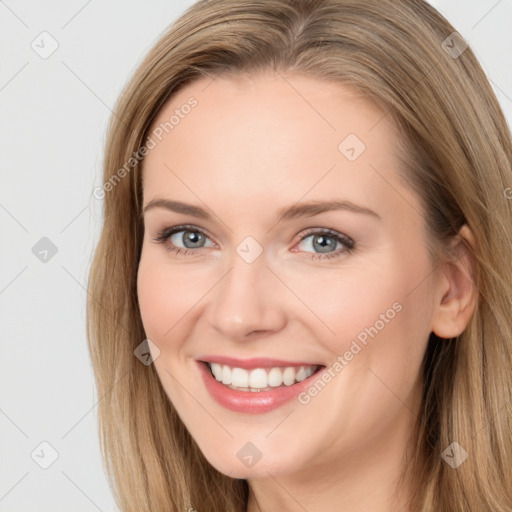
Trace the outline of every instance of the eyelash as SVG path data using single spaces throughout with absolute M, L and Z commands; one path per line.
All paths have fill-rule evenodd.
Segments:
M 344 247 L 333 252 L 329 253 L 314 253 L 306 252 L 308 258 L 314 260 L 323 260 L 341 256 L 353 251 L 355 247 L 355 242 L 348 236 L 326 228 L 321 229 L 313 228 L 309 228 L 297 242 L 299 243 L 313 235 L 325 235 L 333 239 L 343 245 Z M 184 256 L 198 251 L 203 248 L 193 249 L 181 248 L 167 243 L 172 235 L 182 231 L 198 233 L 208 238 L 210 238 L 204 231 L 191 225 L 181 225 L 165 229 L 157 233 L 157 235 L 153 240 L 158 243 L 166 245 L 166 249 L 170 252 Z

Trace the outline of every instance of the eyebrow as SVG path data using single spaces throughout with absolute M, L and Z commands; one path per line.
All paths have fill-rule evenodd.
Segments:
M 339 210 L 368 215 L 380 220 L 382 219 L 376 212 L 368 208 L 357 205 L 349 201 L 342 200 L 320 201 L 312 201 L 299 203 L 279 209 L 277 213 L 275 222 L 278 223 L 285 220 L 291 220 L 296 218 L 314 216 L 326 212 Z M 206 210 L 201 207 L 177 201 L 158 198 L 154 198 L 143 209 L 141 213 L 141 218 L 149 210 L 156 208 L 163 208 L 171 211 L 209 220 L 213 216 Z

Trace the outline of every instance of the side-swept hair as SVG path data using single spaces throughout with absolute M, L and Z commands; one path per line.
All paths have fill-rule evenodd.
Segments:
M 441 340 L 432 335 L 425 355 L 423 400 L 417 426 L 415 453 L 408 469 L 417 477 L 410 510 L 452 512 L 512 511 L 512 427 L 511 423 L 512 375 L 512 204 L 505 191 L 512 191 L 512 147 L 510 130 L 491 87 L 471 48 L 453 53 L 455 28 L 424 0 L 203 0 L 190 7 L 153 47 L 121 94 L 109 127 L 104 164 L 105 183 L 139 151 L 160 108 L 175 92 L 197 78 L 269 68 L 289 73 L 297 73 L 352 86 L 380 105 L 395 121 L 403 138 L 405 179 L 422 199 L 433 249 L 438 252 L 466 223 L 474 234 L 478 304 L 467 329 L 457 339 Z M 140 220 L 142 159 L 105 193 L 103 227 L 90 272 L 88 312 L 88 339 L 99 395 L 100 436 L 108 473 L 119 506 L 123 512 L 182 512 L 192 506 L 199 512 L 241 512 L 247 509 L 248 482 L 221 474 L 206 461 L 166 396 L 153 366 L 143 366 L 133 352 L 145 337 L 137 300 L 136 280 L 143 230 Z M 455 440 L 469 453 L 469 458 L 454 471 L 441 458 L 442 451 Z

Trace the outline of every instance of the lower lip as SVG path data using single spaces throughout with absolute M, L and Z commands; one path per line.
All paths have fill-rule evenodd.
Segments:
M 250 391 L 239 391 L 229 388 L 214 378 L 207 364 L 198 360 L 201 375 L 208 390 L 212 396 L 219 404 L 228 409 L 237 412 L 256 414 L 268 412 L 290 401 L 308 388 L 311 384 L 311 378 L 317 378 L 323 367 L 318 370 L 305 380 L 290 386 L 285 386 L 277 387 L 273 390 L 256 392 Z

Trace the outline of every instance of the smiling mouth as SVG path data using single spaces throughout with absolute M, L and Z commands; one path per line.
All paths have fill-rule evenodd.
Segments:
M 202 361 L 206 365 L 214 378 L 228 388 L 238 391 L 255 392 L 271 391 L 277 388 L 290 387 L 310 377 L 325 367 L 322 365 L 306 365 L 296 366 L 260 368 L 247 369 L 206 361 Z

